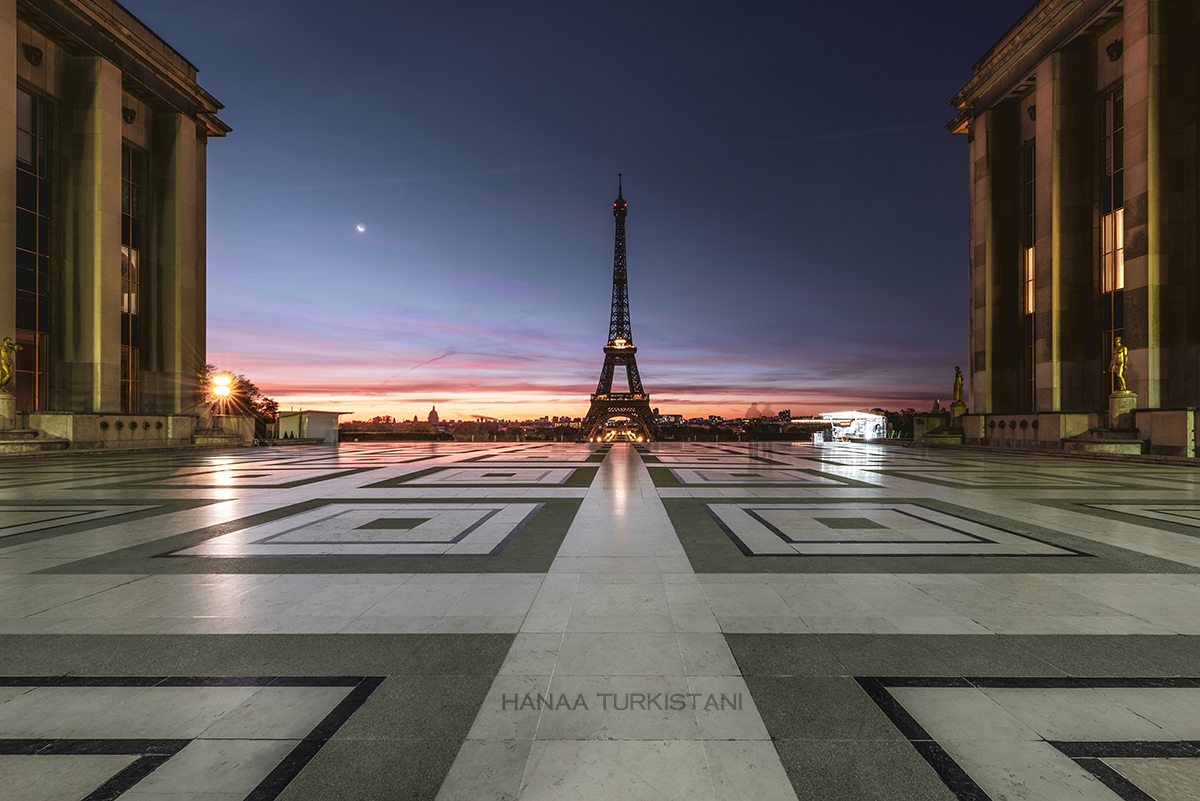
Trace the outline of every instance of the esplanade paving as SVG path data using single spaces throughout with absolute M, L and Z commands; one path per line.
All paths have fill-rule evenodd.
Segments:
M 685 799 L 1194 799 L 1200 796 L 1200 473 L 1189 467 L 891 446 L 723 443 L 629 445 L 412 443 L 16 459 L 0 462 L 0 791 L 5 799 Z

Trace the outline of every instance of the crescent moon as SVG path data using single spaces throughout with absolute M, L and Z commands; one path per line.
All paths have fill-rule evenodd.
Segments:
M 360 233 L 365 231 L 365 226 L 361 225 L 357 225 L 357 229 Z

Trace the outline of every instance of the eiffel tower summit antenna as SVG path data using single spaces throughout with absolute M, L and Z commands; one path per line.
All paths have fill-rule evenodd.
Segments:
M 625 225 L 627 206 L 622 193 L 622 175 L 619 174 L 618 196 L 613 205 L 613 212 L 616 222 L 613 274 L 613 289 L 608 340 L 604 348 L 605 357 L 596 391 L 592 396 L 589 411 L 580 430 L 581 437 L 592 442 L 603 436 L 601 430 L 611 420 L 624 418 L 640 440 L 650 441 L 658 434 L 658 427 L 649 402 L 649 396 L 643 389 L 635 357 L 637 350 L 632 338 L 628 294 Z M 614 372 L 619 365 L 625 368 L 628 385 L 628 392 L 614 392 L 612 387 Z

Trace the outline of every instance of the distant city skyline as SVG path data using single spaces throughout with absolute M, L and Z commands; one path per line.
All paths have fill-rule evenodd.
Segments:
M 934 1 L 921 15 L 878 1 L 843 8 L 766 4 L 742 8 L 700 3 L 678 10 L 640 4 L 495 6 L 483 3 L 397 6 L 350 2 L 336 14 L 313 2 L 166 4 L 128 0 L 123 4 L 200 68 L 199 83 L 227 106 L 220 114 L 234 132 L 208 145 L 208 362 L 251 379 L 282 406 L 421 419 L 434 404 L 445 418 L 583 416 L 599 375 L 608 324 L 617 172 L 625 173 L 632 324 L 644 386 L 661 413 L 738 417 L 754 402 L 802 415 L 847 408 L 922 408 L 949 397 L 955 366 L 966 361 L 966 142 L 945 132 L 950 99 L 992 40 L 1026 9 L 1028 0 L 971 5 Z

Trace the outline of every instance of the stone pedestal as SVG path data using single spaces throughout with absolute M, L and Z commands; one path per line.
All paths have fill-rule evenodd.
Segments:
M 1137 406 L 1137 398 L 1136 393 L 1129 391 L 1118 391 L 1109 395 L 1109 429 L 1133 429 L 1132 413 Z
M 16 419 L 15 396 L 6 391 L 0 392 L 0 431 L 14 430 L 16 427 Z
M 950 405 L 951 419 L 950 427 L 955 429 L 962 428 L 962 418 L 967 412 L 967 405 L 962 401 L 955 401 Z

